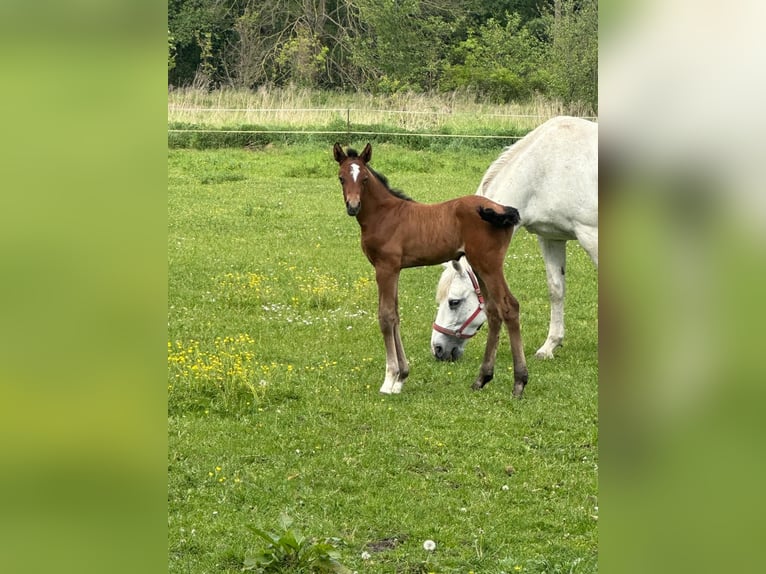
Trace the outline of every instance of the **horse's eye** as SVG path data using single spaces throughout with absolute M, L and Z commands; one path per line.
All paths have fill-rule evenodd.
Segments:
M 460 299 L 450 299 L 449 298 L 448 303 L 450 309 L 456 309 L 460 304 L 462 300 Z
M 343 177 L 339 177 L 339 180 L 341 184 L 344 184 L 344 179 Z

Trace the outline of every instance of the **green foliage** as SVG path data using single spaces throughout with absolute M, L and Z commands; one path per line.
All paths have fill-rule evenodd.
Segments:
M 476 32 L 470 32 L 468 38 L 457 46 L 453 51 L 454 62 L 446 67 L 442 87 L 449 90 L 461 88 L 473 89 L 485 96 L 491 101 L 499 103 L 529 98 L 535 94 L 546 91 L 547 79 L 543 69 L 544 49 L 540 43 L 522 24 L 519 14 L 506 15 L 506 25 L 502 25 L 493 17 Z
M 195 80 L 195 85 L 207 88 L 213 80 L 216 68 L 213 62 L 214 57 L 213 46 L 212 33 L 195 31 L 195 40 L 200 50 L 200 63 Z
M 311 87 L 316 85 L 318 76 L 325 65 L 327 56 L 329 50 L 326 46 L 322 46 L 320 39 L 313 35 L 306 25 L 302 25 L 297 27 L 293 37 L 282 46 L 277 57 L 277 62 L 290 82 L 300 87 Z
M 546 15 L 552 40 L 548 58 L 552 81 L 551 94 L 568 102 L 583 102 L 589 104 L 593 110 L 598 110 L 598 0 L 560 0 L 558 15 L 551 12 Z
M 557 96 L 565 101 L 595 104 L 597 89 L 597 0 L 560 0 L 539 3 L 535 0 L 449 0 L 437 3 L 418 0 L 328 0 L 315 4 L 309 11 L 302 0 L 266 3 L 249 0 L 169 0 L 168 24 L 175 43 L 175 65 L 169 69 L 169 82 L 179 85 L 209 83 L 249 88 L 290 85 L 390 94 L 468 88 L 490 101 L 528 100 L 537 94 Z
M 385 94 L 403 90 L 425 91 L 435 89 L 439 66 L 446 53 L 453 29 L 451 16 L 429 12 L 428 6 L 418 0 L 356 0 L 361 20 L 364 24 L 364 34 L 359 34 L 349 42 L 352 52 L 350 58 L 354 65 L 364 70 L 363 87 L 374 92 L 382 90 Z
M 245 559 L 243 571 L 253 571 L 265 574 L 278 574 L 283 573 L 308 574 L 334 573 L 345 574 L 351 572 L 339 562 L 340 553 L 335 546 L 341 541 L 337 539 L 325 539 L 321 541 L 304 537 L 298 530 L 292 528 L 293 521 L 289 516 L 283 513 L 280 517 L 280 525 L 282 532 L 276 534 L 265 531 L 251 525 L 247 527 L 267 545 L 257 553 Z

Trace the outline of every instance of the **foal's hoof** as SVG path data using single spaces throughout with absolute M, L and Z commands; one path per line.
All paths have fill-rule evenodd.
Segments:
M 474 390 L 481 390 L 486 384 L 492 380 L 494 374 L 489 374 L 487 375 L 480 375 L 473 384 L 471 388 Z

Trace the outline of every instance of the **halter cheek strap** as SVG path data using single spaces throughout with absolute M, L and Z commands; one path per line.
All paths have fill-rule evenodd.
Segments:
M 478 299 L 478 307 L 459 328 L 453 330 L 440 326 L 435 321 L 433 324 L 433 329 L 443 334 L 461 339 L 471 339 L 478 331 L 478 329 L 472 333 L 465 335 L 464 330 L 468 328 L 476 317 L 485 309 L 485 302 L 480 290 L 478 282 L 475 275 L 472 270 L 466 270 Z

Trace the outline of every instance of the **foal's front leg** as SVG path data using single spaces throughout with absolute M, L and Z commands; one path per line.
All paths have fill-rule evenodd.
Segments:
M 398 306 L 398 285 L 399 271 L 386 268 L 376 267 L 376 278 L 378 286 L 379 301 L 378 314 L 380 329 L 383 336 L 386 350 L 386 375 L 379 392 L 386 394 L 395 394 L 401 392 L 403 384 L 409 373 L 409 366 L 404 351 L 400 336 Z

